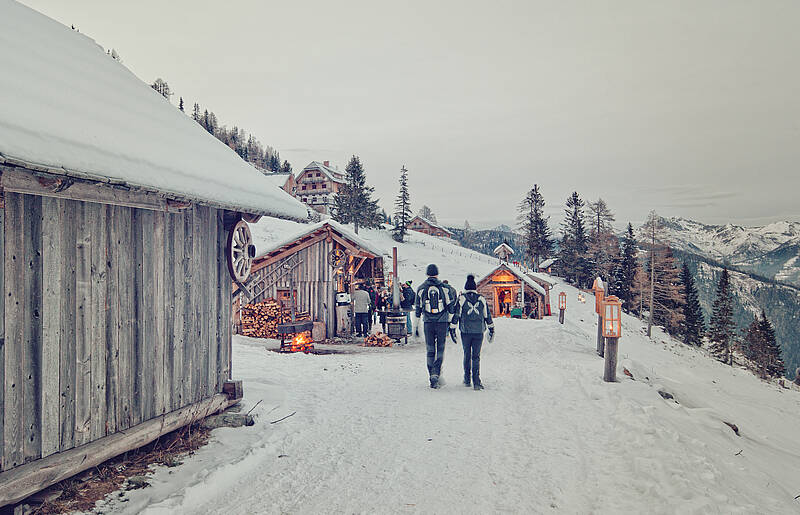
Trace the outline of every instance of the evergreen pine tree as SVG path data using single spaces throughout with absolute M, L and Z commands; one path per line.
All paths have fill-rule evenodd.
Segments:
M 682 267 L 681 280 L 683 288 L 684 303 L 683 310 L 684 318 L 681 330 L 685 344 L 699 346 L 702 342 L 702 337 L 705 327 L 704 316 L 700 305 L 698 292 L 692 274 L 686 261 L 685 260 Z
M 394 240 L 402 243 L 408 230 L 407 225 L 413 216 L 410 205 L 410 195 L 408 187 L 408 172 L 404 165 L 401 169 L 399 182 L 400 188 L 398 195 L 395 201 L 394 224 L 392 231 Z
M 525 257 L 532 263 L 533 269 L 537 270 L 541 259 L 549 256 L 552 251 L 553 243 L 548 226 L 548 217 L 544 217 L 543 211 L 545 202 L 537 184 L 532 188 L 519 205 L 519 229 L 522 235 Z
M 763 353 L 763 367 L 767 376 L 774 377 L 779 377 L 785 375 L 786 371 L 785 366 L 781 354 L 781 349 L 777 341 L 774 328 L 767 317 L 765 311 L 762 309 L 761 316 L 759 323 L 759 328 L 762 335 L 764 348 Z
M 562 225 L 562 235 L 559 258 L 564 276 L 579 288 L 588 284 L 591 272 L 587 258 L 588 240 L 585 230 L 583 209 L 585 204 L 577 192 L 573 192 L 567 199 L 565 206 L 566 217 Z
M 151 86 L 151 88 L 158 92 L 162 96 L 169 101 L 173 94 L 167 82 L 160 78 L 157 78 Z
M 198 103 L 194 103 L 193 108 L 192 115 L 192 119 L 197 122 L 201 124 L 201 120 L 200 107 Z
M 624 308 L 632 312 L 638 312 L 634 302 L 635 294 L 634 285 L 637 273 L 640 267 L 637 258 L 637 244 L 632 225 L 629 222 L 626 233 L 621 242 L 621 251 L 619 256 L 616 261 L 616 266 L 612 281 L 612 293 L 618 297 L 622 302 Z
M 184 112 L 184 102 L 182 97 L 179 97 L 179 110 L 182 112 Z
M 283 164 L 281 167 L 281 173 L 288 174 L 292 173 L 292 168 L 290 164 L 287 160 L 284 160 Z
M 710 349 L 717 359 L 732 366 L 732 352 L 735 328 L 733 317 L 733 300 L 730 285 L 730 278 L 728 270 L 724 267 L 717 287 L 709 329 Z
M 333 216 L 336 221 L 347 224 L 352 222 L 355 227 L 355 232 L 358 233 L 359 227 L 376 228 L 380 226 L 379 222 L 377 201 L 371 198 L 374 188 L 366 185 L 366 176 L 359 158 L 354 155 L 346 167 L 346 173 L 345 182 L 334 196 L 334 211 Z

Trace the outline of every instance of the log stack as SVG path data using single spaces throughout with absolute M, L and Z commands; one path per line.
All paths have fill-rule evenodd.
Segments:
M 279 324 L 287 323 L 291 321 L 291 317 L 289 312 L 282 309 L 280 302 L 274 299 L 268 299 L 259 303 L 242 306 L 241 311 L 241 335 L 257 338 L 268 338 L 272 339 L 279 338 L 275 327 Z M 298 312 L 296 315 L 296 321 L 310 321 L 309 312 Z
M 364 346 L 381 347 L 391 347 L 393 344 L 393 339 L 384 333 L 378 331 L 377 333 L 370 335 L 365 339 Z

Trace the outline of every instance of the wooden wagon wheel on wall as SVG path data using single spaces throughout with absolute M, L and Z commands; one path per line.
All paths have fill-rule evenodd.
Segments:
M 346 262 L 347 257 L 346 253 L 341 249 L 337 248 L 330 251 L 328 255 L 328 260 L 331 267 L 336 269 L 343 268 Z
M 248 224 L 243 220 L 239 220 L 231 229 L 228 235 L 226 253 L 229 272 L 234 281 L 244 283 L 249 277 L 253 260 L 255 256 L 256 251 Z

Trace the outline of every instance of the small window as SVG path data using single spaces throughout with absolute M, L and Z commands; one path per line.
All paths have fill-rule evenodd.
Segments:
M 302 185 L 302 189 L 301 187 L 302 190 L 306 190 L 306 185 Z
M 322 183 L 321 187 L 323 188 L 321 189 L 325 189 L 327 188 L 327 184 L 326 183 Z
M 303 197 L 302 201 L 305 203 L 309 202 L 308 201 L 307 197 Z

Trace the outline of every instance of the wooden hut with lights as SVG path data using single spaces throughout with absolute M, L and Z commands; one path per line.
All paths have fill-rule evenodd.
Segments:
M 525 316 L 532 318 L 541 319 L 545 312 L 546 290 L 536 281 L 519 268 L 503 263 L 477 282 L 477 291 L 485 297 L 493 317 L 509 316 L 508 309 L 504 308 L 504 304 L 513 308 L 520 308 Z
M 286 238 L 282 241 L 257 249 L 257 255 L 253 263 L 251 277 L 245 285 L 234 285 L 234 320 L 242 303 L 253 304 L 269 299 L 277 299 L 285 308 L 290 307 L 290 302 L 294 299 L 296 311 L 308 313 L 312 321 L 322 323 L 325 329 L 323 337 L 331 337 L 337 333 L 336 293 L 348 291 L 357 283 L 370 281 L 378 287 L 385 282 L 383 252 L 348 228 L 334 221 L 328 220 L 304 227 L 297 233 Z
M 0 37 L 0 67 L 8 80 L 0 81 L 0 97 L 13 99 L 13 109 L 4 109 L 0 122 L 0 258 L 0 389 L 0 507 L 15 504 L 37 491 L 238 402 L 242 395 L 241 383 L 231 381 L 230 281 L 233 275 L 246 276 L 252 251 L 246 223 L 264 215 L 300 220 L 307 216 L 306 207 L 264 179 L 262 175 L 110 56 L 92 40 L 20 4 L 3 4 Z M 52 66 L 62 54 L 82 65 Z

